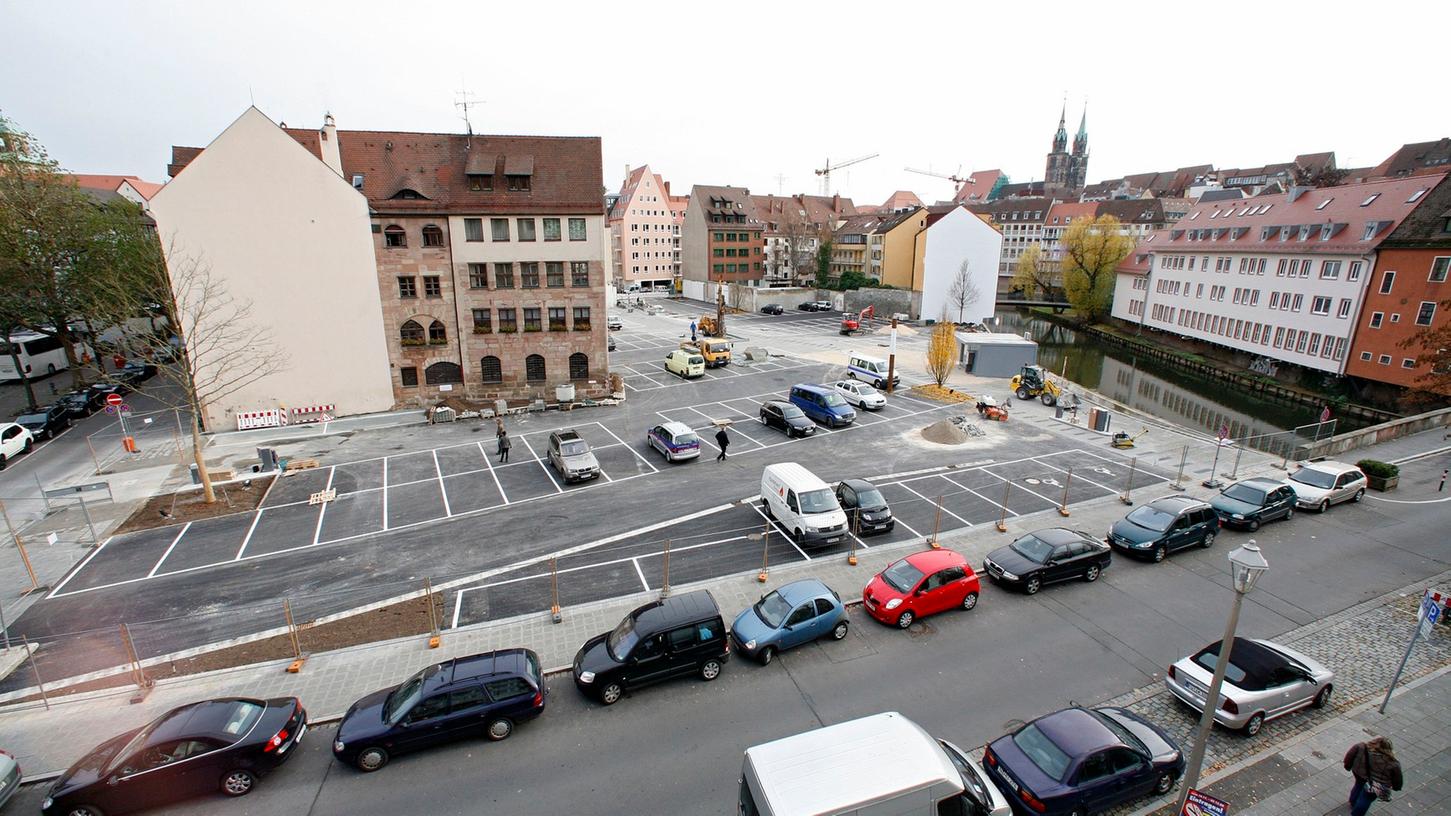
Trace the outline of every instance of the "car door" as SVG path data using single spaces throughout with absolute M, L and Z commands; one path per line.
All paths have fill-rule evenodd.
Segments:
M 192 739 L 180 741 L 173 753 L 173 762 L 179 775 L 176 781 L 178 792 L 184 791 L 186 796 L 215 792 L 224 773 L 233 768 L 223 766 L 233 759 L 223 743 L 211 740 Z
M 1288 509 L 1293 502 L 1293 493 L 1289 487 L 1280 487 L 1268 492 L 1265 507 L 1262 514 L 1262 520 L 1268 521 L 1285 517 Z
M 823 597 L 815 599 L 816 615 L 811 622 L 812 639 L 824 637 L 835 627 L 836 619 L 834 614 L 835 607 L 831 601 Z
M 486 725 L 488 721 L 500 716 L 516 718 L 526 715 L 534 709 L 534 698 L 537 691 L 525 678 L 516 675 L 497 678 L 484 683 L 484 688 L 492 702 L 484 713 L 481 725 Z
M 1192 525 L 1190 512 L 1186 511 L 1178 516 L 1165 535 L 1165 543 L 1168 550 L 1175 550 L 1189 545 L 1192 540 Z
M 838 501 L 848 518 L 849 528 L 856 530 L 859 512 L 857 497 L 854 490 L 845 484 L 840 484 L 837 490 Z
M 419 701 L 404 717 L 400 722 L 400 728 L 396 733 L 395 744 L 399 750 L 411 751 L 437 744 L 448 739 L 450 724 L 448 716 L 450 703 L 448 692 L 438 692 Z
M 816 616 L 814 603 L 808 600 L 793 610 L 783 624 L 780 640 L 783 649 L 799 645 L 812 639 L 812 628 L 810 624 Z
M 1269 717 L 1277 716 L 1288 712 L 1304 704 L 1314 695 L 1316 688 L 1305 670 L 1286 665 L 1273 670 L 1269 678 L 1267 690 L 1272 698 L 1267 707 Z
M 183 760 L 189 750 L 190 740 L 173 740 L 143 748 L 122 763 L 119 769 L 104 783 L 104 801 L 99 804 L 108 810 L 119 811 L 143 808 L 171 801 L 193 794 L 187 783 L 187 763 Z
M 631 653 L 627 660 L 625 679 L 627 685 L 632 686 L 644 685 L 664 679 L 669 676 L 671 669 L 669 656 L 665 647 L 665 639 L 663 634 L 657 634 L 643 640 Z
M 1335 496 L 1332 500 L 1332 503 L 1337 503 L 1345 501 L 1349 499 L 1354 495 L 1355 489 L 1354 485 L 1357 480 L 1357 474 L 1353 472 L 1342 473 L 1337 479 L 1336 484 Z
M 448 693 L 449 709 L 446 715 L 445 739 L 452 740 L 475 736 L 483 731 L 495 705 L 490 696 L 477 681 L 467 685 L 455 688 Z
M 1061 581 L 1070 576 L 1075 568 L 1069 545 L 1056 545 L 1045 562 L 1043 570 L 1043 582 Z
M 18 454 L 23 447 L 20 441 L 20 437 L 22 433 L 22 428 L 16 424 L 0 432 L 0 453 L 2 453 L 7 457 L 12 457 Z
M 780 410 L 777 406 L 770 404 L 763 406 L 761 411 L 761 415 L 768 427 L 784 424 L 784 419 Z

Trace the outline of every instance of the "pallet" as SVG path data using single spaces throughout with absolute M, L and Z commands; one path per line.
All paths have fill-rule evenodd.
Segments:
M 319 463 L 317 459 L 313 458 L 299 458 L 286 460 L 286 470 L 289 472 L 296 470 L 310 469 L 319 467 Z

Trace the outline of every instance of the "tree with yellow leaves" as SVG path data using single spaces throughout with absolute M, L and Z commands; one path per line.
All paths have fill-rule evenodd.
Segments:
M 939 387 L 943 387 L 957 360 L 958 354 L 958 347 L 955 335 L 955 326 L 948 322 L 939 322 L 933 327 L 926 353 L 927 370 Z
M 1062 239 L 1063 249 L 1062 270 L 1065 293 L 1070 303 L 1085 322 L 1093 322 L 1108 314 L 1112 299 L 1116 275 L 1116 267 L 1134 248 L 1136 241 L 1113 216 L 1105 215 L 1095 219 L 1083 218 L 1074 221 L 1065 232 Z

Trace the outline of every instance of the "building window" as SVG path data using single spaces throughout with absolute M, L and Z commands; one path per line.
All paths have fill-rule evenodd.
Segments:
M 416 367 L 410 366 L 400 368 L 400 378 L 402 387 L 416 387 L 418 384 L 418 372 Z
M 527 175 L 506 175 L 507 185 L 508 190 L 512 192 L 531 191 L 531 177 Z
M 491 225 L 492 241 L 506 242 L 510 240 L 509 223 L 507 218 L 492 218 L 490 221 Z
M 1441 283 L 1446 281 L 1448 276 L 1448 270 L 1451 270 L 1451 257 L 1438 257 L 1433 260 L 1430 274 L 1428 280 L 1434 283 Z
M 577 352 L 570 355 L 568 359 L 569 371 L 569 378 L 572 380 L 584 380 L 589 378 L 589 371 L 588 356 L 583 353 Z
M 1338 279 L 1342 263 L 1341 261 L 1333 261 L 1327 260 L 1322 262 L 1320 276 L 1323 279 Z
M 1383 354 L 1378 358 L 1377 362 L 1382 365 L 1388 365 L 1391 363 L 1392 359 L 1391 355 Z
M 566 314 L 565 307 L 548 307 L 549 331 L 567 331 Z
M 546 368 L 544 356 L 537 354 L 531 354 L 526 357 L 525 367 L 526 369 L 526 381 L 531 382 L 543 382 L 546 378 Z
M 525 307 L 523 310 L 524 332 L 538 332 L 542 331 L 541 309 L 537 307 Z
M 1384 273 L 1381 285 L 1379 290 L 1380 294 L 1389 294 L 1392 289 L 1396 273 L 1397 272 L 1388 270 Z
M 1363 262 L 1359 261 L 1355 261 L 1351 263 L 1347 276 L 1347 280 L 1353 282 L 1359 280 L 1363 269 Z
M 492 191 L 493 187 L 492 179 L 492 175 L 486 174 L 471 174 L 468 176 L 469 182 L 469 189 L 472 191 Z
M 392 248 L 403 248 L 407 246 L 406 238 L 406 234 L 403 228 L 397 225 L 390 225 L 383 230 L 385 247 Z
M 462 383 L 461 368 L 458 364 L 451 362 L 437 362 L 425 368 L 425 383 L 430 385 Z
M 1339 308 L 1337 315 L 1339 319 L 1344 319 L 1350 315 L 1352 306 L 1352 300 L 1348 298 L 1341 298 Z
M 469 285 L 471 289 L 482 289 L 487 288 L 487 281 L 486 264 L 482 263 L 468 263 Z
M 1422 301 L 1416 319 L 1416 325 L 1425 326 L 1430 326 L 1433 320 L 1437 304 L 1433 301 Z
M 531 242 L 536 240 L 536 227 L 534 219 L 530 218 L 517 218 L 518 240 Z
M 412 320 L 407 320 L 400 328 L 399 333 L 401 345 L 406 347 L 411 346 L 421 346 L 425 344 L 425 334 L 422 325 L 416 321 Z
M 568 218 L 569 241 L 586 241 L 586 219 L 582 218 Z
M 1402 363 L 1402 367 L 1406 369 L 1413 369 L 1416 364 L 1414 358 L 1403 358 Z
M 498 330 L 501 333 L 513 333 L 517 332 L 516 309 L 512 308 L 498 308 L 498 321 L 499 325 Z
M 1385 313 L 1377 311 L 1372 313 L 1369 323 L 1369 328 L 1373 329 L 1377 329 L 1381 327 Z
M 1303 295 L 1299 294 L 1294 294 L 1291 310 L 1295 312 L 1301 311 L 1303 304 Z
M 543 218 L 543 236 L 545 241 L 559 241 L 562 239 L 560 218 Z
M 530 289 L 539 288 L 540 284 L 539 275 L 538 262 L 523 262 L 520 264 L 521 278 L 521 287 L 525 289 Z
M 577 331 L 589 331 L 591 328 L 590 307 L 573 307 L 573 328 Z
M 495 384 L 502 383 L 503 379 L 501 362 L 499 357 L 495 356 L 486 356 L 481 359 L 481 379 L 483 383 Z
M 416 279 L 411 276 L 398 276 L 399 297 L 405 299 L 417 297 Z
M 473 333 L 478 334 L 486 334 L 491 333 L 492 329 L 491 324 L 491 313 L 490 309 L 472 309 L 473 323 Z
M 589 287 L 589 263 L 586 261 L 575 261 L 571 263 L 571 285 L 575 287 Z
M 442 345 L 447 343 L 447 339 L 446 328 L 442 322 L 435 320 L 431 322 L 428 331 L 428 341 L 429 345 Z
M 1360 356 L 1361 361 L 1370 361 L 1374 358 L 1372 352 L 1368 351 L 1363 351 Z
M 564 279 L 563 262 L 546 262 L 546 283 L 548 288 L 561 288 L 565 286 Z
M 466 241 L 471 242 L 480 242 L 484 240 L 481 218 L 465 218 L 464 223 L 465 227 Z
M 1317 315 L 1329 315 L 1333 298 L 1322 296 L 1315 296 L 1312 301 L 1311 313 Z
M 439 276 L 423 276 L 424 292 L 425 296 L 431 298 L 437 298 L 442 296 L 441 287 L 441 280 Z
M 422 228 L 423 247 L 444 247 L 444 237 L 441 228 L 435 225 L 430 224 Z
M 508 262 L 494 263 L 495 283 L 495 289 L 513 289 L 515 284 L 513 264 Z

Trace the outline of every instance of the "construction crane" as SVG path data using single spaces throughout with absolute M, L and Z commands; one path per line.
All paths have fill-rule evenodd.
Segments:
M 878 157 L 876 153 L 856 158 L 833 165 L 828 157 L 823 168 L 817 169 L 813 172 L 821 178 L 821 195 L 826 196 L 831 195 L 830 176 L 833 171 L 837 170 Z
M 907 167 L 906 166 L 905 171 L 949 180 L 958 185 L 959 191 L 962 184 L 976 184 L 975 180 L 972 176 L 962 177 L 956 174 L 944 174 Z

